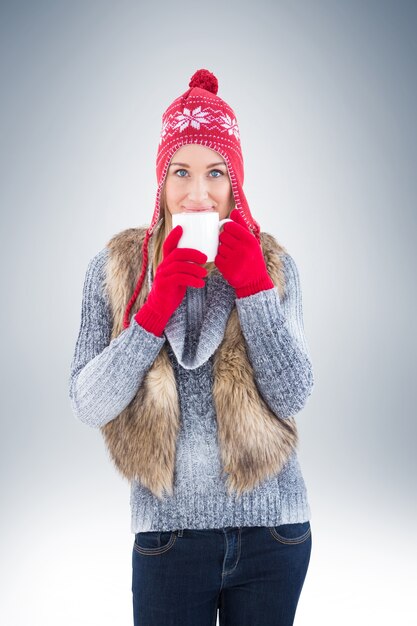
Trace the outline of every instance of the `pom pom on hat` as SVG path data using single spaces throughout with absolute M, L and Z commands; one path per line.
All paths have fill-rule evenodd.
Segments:
M 192 88 L 196 87 L 204 89 L 216 95 L 217 95 L 218 91 L 218 81 L 213 73 L 206 69 L 200 69 L 195 72 L 191 79 L 189 83 L 189 87 Z

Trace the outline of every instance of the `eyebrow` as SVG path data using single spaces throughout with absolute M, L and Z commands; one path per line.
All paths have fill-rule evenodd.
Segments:
M 189 167 L 191 166 L 185 163 L 175 162 L 173 163 L 171 163 L 169 167 L 176 165 L 177 166 L 185 167 Z M 207 166 L 207 170 L 208 169 L 215 166 L 222 165 L 226 166 L 226 164 L 223 160 L 222 162 L 213 163 Z

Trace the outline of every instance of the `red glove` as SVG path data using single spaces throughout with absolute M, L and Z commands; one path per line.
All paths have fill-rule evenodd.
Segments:
M 229 217 L 235 221 L 225 223 L 219 237 L 219 244 L 217 254 L 214 260 L 215 265 L 234 289 L 238 298 L 249 296 L 265 289 L 270 289 L 275 286 L 268 273 L 261 246 L 250 230 L 237 209 L 233 209 Z
M 176 248 L 177 244 L 183 233 L 182 225 L 177 225 L 167 236 L 163 245 L 163 259 L 157 268 L 150 292 L 146 301 L 135 315 L 135 319 L 142 327 L 156 335 L 162 336 L 163 331 L 169 319 L 184 297 L 188 286 L 203 288 L 206 282 L 202 279 L 207 275 L 207 269 L 197 264 L 204 264 L 207 260 L 207 255 L 196 249 L 188 248 Z

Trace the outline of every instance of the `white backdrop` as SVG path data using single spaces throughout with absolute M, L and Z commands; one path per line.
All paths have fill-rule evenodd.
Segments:
M 298 264 L 303 293 L 304 323 L 317 383 L 305 409 L 297 415 L 300 435 L 299 457 L 309 494 L 313 545 L 310 564 L 297 612 L 295 625 L 412 624 L 411 589 L 415 590 L 416 528 L 415 292 L 416 242 L 416 3 L 380 0 L 176 3 L 39 0 L 0 4 L 1 129 L 1 238 L 2 322 L 1 553 L 0 622 L 9 626 L 99 626 L 132 624 L 129 490 L 108 459 L 100 433 L 78 422 L 71 411 L 68 395 L 69 368 L 80 322 L 82 287 L 87 264 L 113 234 L 127 227 L 149 224 L 156 194 L 155 160 L 163 110 L 188 87 L 189 79 L 198 68 L 207 68 L 219 78 L 219 93 L 237 113 L 245 162 L 245 190 L 254 218 L 286 247 Z

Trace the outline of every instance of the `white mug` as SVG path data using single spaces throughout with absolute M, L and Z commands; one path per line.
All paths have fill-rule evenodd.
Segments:
M 179 223 L 183 229 L 183 233 L 177 245 L 178 248 L 191 248 L 196 249 L 207 255 L 207 262 L 213 261 L 217 253 L 219 233 L 221 227 L 224 223 L 232 220 L 228 218 L 220 220 L 218 212 L 211 209 L 199 211 L 186 211 L 172 214 L 172 227 L 175 228 Z

